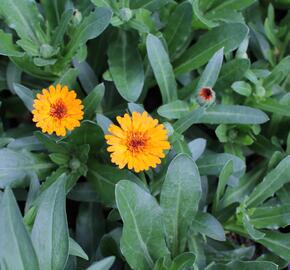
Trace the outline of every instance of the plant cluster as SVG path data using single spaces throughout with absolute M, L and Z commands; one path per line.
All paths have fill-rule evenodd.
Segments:
M 290 0 L 0 0 L 0 270 L 7 270 L 122 270 L 270 270 L 285 269 L 290 261 L 290 94 Z

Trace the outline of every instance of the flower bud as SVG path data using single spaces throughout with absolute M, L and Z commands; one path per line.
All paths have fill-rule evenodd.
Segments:
M 203 87 L 198 91 L 198 95 L 197 100 L 200 105 L 206 105 L 208 106 L 214 103 L 216 98 L 216 95 L 213 89 L 209 87 Z
M 73 14 L 72 20 L 72 24 L 75 26 L 79 25 L 82 20 L 82 15 L 80 11 L 76 9 L 74 9 Z
M 42 58 L 47 59 L 54 55 L 55 50 L 51 45 L 47 44 L 42 44 L 39 49 L 40 55 Z
M 133 14 L 131 10 L 132 9 L 126 8 L 122 8 L 119 13 L 120 17 L 121 20 L 126 22 L 130 20 L 132 18 Z

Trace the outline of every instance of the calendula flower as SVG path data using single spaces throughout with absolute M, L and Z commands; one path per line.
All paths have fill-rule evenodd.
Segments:
M 42 132 L 46 132 L 50 134 L 54 132 L 59 136 L 65 136 L 67 131 L 67 130 L 72 131 L 76 127 L 80 127 L 80 121 L 83 117 L 83 106 L 81 100 L 77 99 L 77 96 L 74 90 L 69 91 L 67 86 L 62 87 L 60 84 L 57 84 L 55 88 L 52 84 L 48 89 L 43 89 L 41 94 L 37 94 L 37 98 L 35 99 L 33 104 L 34 110 L 32 111 L 33 115 L 33 121 L 36 122 L 36 126 L 41 128 Z
M 216 97 L 215 93 L 212 88 L 208 87 L 204 87 L 200 89 L 198 93 L 198 102 L 202 105 L 210 105 L 214 102 Z
M 110 135 L 106 135 L 105 137 L 109 145 L 108 150 L 111 154 L 111 158 L 112 162 L 118 165 L 120 169 L 124 168 L 127 165 L 129 169 L 132 169 L 136 172 L 147 170 L 151 167 L 155 168 L 161 161 L 160 159 L 165 157 L 164 151 L 170 149 L 170 145 L 168 141 L 167 131 L 162 124 L 158 124 L 158 120 L 151 118 L 146 111 L 141 114 L 137 112 L 133 112 L 132 117 L 127 114 L 122 117 L 118 116 L 117 120 L 120 125 L 120 127 L 116 125 L 112 124 L 109 128 Z

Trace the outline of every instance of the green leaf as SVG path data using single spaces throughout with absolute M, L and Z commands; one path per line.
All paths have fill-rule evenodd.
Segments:
M 167 233 L 167 241 L 172 253 L 176 255 L 183 251 L 185 247 L 189 226 L 190 226 L 198 209 L 198 205 L 201 197 L 201 185 L 199 173 L 195 162 L 188 156 L 184 154 L 180 154 L 171 161 L 166 174 L 165 180 L 162 186 L 160 198 L 160 204 L 163 210 L 163 213 L 166 235 Z
M 290 204 L 287 204 L 283 205 L 271 206 L 265 207 L 267 206 L 255 208 L 249 210 L 251 223 L 257 228 L 264 228 L 273 229 L 286 227 L 286 226 L 290 225 Z
M 215 85 L 215 90 L 223 92 L 226 88 L 230 87 L 235 81 L 241 80 L 248 69 L 249 69 L 250 65 L 250 61 L 247 59 L 234 59 L 224 64 L 221 69 L 220 75 Z
M 101 114 L 97 114 L 96 119 L 96 120 L 98 124 L 102 129 L 103 132 L 106 136 L 109 132 L 108 131 L 109 126 L 114 123 L 111 120 L 105 116 Z
M 61 16 L 63 13 L 65 9 L 65 6 L 68 1 L 69 0 L 40 0 L 40 2 L 44 10 L 46 19 L 47 19 L 49 23 L 51 28 L 53 29 L 59 24 L 61 20 Z
M 84 61 L 80 63 L 79 62 L 77 59 L 73 59 L 73 63 L 75 67 L 78 71 L 78 77 L 86 93 L 89 94 L 97 87 L 98 87 L 98 81 L 97 77 L 94 72 L 91 66 L 85 61 Z
M 198 212 L 195 217 L 192 224 L 192 229 L 196 232 L 203 234 L 209 237 L 218 241 L 226 241 L 224 229 L 223 228 L 219 221 L 213 216 L 207 213 L 203 212 Z
M 85 270 L 109 270 L 113 264 L 115 260 L 115 258 L 113 255 L 95 263 Z
M 206 146 L 206 140 L 202 138 L 198 138 L 188 143 L 189 150 L 190 148 L 191 155 L 194 161 L 196 161 L 202 155 L 205 150 Z
M 231 85 L 231 88 L 237 93 L 244 96 L 250 96 L 252 91 L 251 87 L 252 86 L 244 81 L 237 81 L 235 82 Z
M 204 113 L 204 109 L 203 108 L 199 108 L 190 112 L 183 117 L 181 118 L 173 124 L 173 127 L 176 132 L 180 134 L 184 133 L 187 129 L 191 127 L 193 124 L 200 123 L 200 119 L 201 119 Z
M 112 14 L 111 10 L 107 8 L 97 8 L 94 12 L 90 13 L 78 26 L 72 34 L 70 38 L 70 42 L 68 43 L 64 57 L 66 60 L 70 60 L 81 46 L 82 46 L 89 40 L 97 37 L 106 29 L 110 22 Z
M 104 135 L 102 130 L 95 122 L 87 120 L 83 121 L 82 120 L 81 126 L 73 131 L 69 137 L 72 142 L 78 145 L 82 145 L 86 144 L 90 145 L 92 151 L 95 151 L 103 146 L 104 142 Z
M 224 47 L 224 53 L 226 54 L 236 49 L 239 45 L 244 39 L 248 33 L 248 29 L 245 25 L 237 23 L 238 24 L 225 24 L 214 29 L 210 31 L 205 34 L 191 47 L 177 60 L 175 66 L 176 66 L 175 71 L 176 74 L 181 74 L 198 68 L 206 63 L 213 55 L 216 51 Z
M 213 55 L 208 63 L 201 76 L 195 88 L 194 93 L 197 93 L 201 88 L 206 87 L 212 88 L 217 80 L 223 61 L 223 54 L 224 48 L 221 48 Z
M 230 160 L 226 162 L 221 172 L 219 177 L 218 184 L 215 197 L 213 206 L 214 210 L 217 210 L 219 206 L 219 202 L 221 197 L 223 196 L 225 189 L 230 177 L 233 173 L 233 160 Z
M 264 86 L 266 89 L 270 89 L 274 84 L 280 84 L 290 72 L 290 56 L 286 56 L 278 65 L 276 65 L 269 76 L 265 78 L 264 82 Z
M 34 173 L 35 173 L 40 177 L 47 174 L 54 166 L 54 165 L 41 155 L 32 154 L 24 150 L 20 151 L 16 151 L 6 148 L 2 148 L 0 151 L 0 188 L 4 188 L 7 186 L 16 186 L 23 185 L 28 180 L 27 177 Z
M 100 110 L 102 100 L 104 96 L 105 92 L 105 87 L 103 83 L 96 86 L 83 101 L 85 109 L 84 107 L 84 110 L 85 118 L 90 119 L 95 115 L 98 110 Z
M 187 269 L 193 266 L 194 263 L 196 258 L 195 254 L 191 252 L 186 252 L 184 253 L 183 253 L 174 258 L 174 259 L 169 269 L 170 270 L 182 270 Z
M 128 170 L 124 169 L 121 170 L 115 167 L 108 165 L 103 165 L 96 161 L 98 160 L 91 159 L 88 164 L 89 169 L 88 174 L 88 179 L 93 185 L 98 195 L 99 200 L 103 203 L 111 206 L 115 206 L 115 186 L 119 181 L 123 179 L 127 179 L 132 181 L 136 183 L 140 182 L 140 180 L 136 175 L 132 173 Z
M 151 34 L 147 35 L 146 43 L 147 53 L 154 75 L 159 87 L 161 92 L 162 98 L 164 104 L 173 101 L 177 99 L 177 88 L 175 78 L 168 54 L 165 50 L 163 45 L 159 39 L 155 36 Z
M 69 239 L 69 255 L 76 256 L 86 260 L 88 260 L 88 257 L 84 250 L 82 248 L 74 239 L 70 238 Z
M 116 187 L 116 202 L 124 224 L 122 237 L 121 240 L 121 251 L 132 269 L 149 270 L 153 269 L 155 261 L 159 258 L 165 256 L 168 252 L 165 242 L 161 216 L 162 214 L 161 210 L 155 198 L 134 183 L 126 180 L 121 180 Z
M 290 260 L 290 234 L 288 233 L 281 233 L 277 231 L 265 231 L 265 236 L 264 238 L 257 241 L 258 242 L 276 254 L 280 257 L 288 261 Z
M 242 221 L 245 229 L 252 239 L 258 241 L 256 240 L 262 239 L 265 235 L 265 234 L 255 229 L 253 225 L 251 223 L 249 216 L 244 212 L 243 214 Z
M 110 72 L 117 89 L 122 97 L 128 101 L 135 102 L 139 97 L 142 91 L 144 83 L 144 71 L 143 66 L 142 59 L 139 52 L 135 37 L 128 32 L 120 31 L 115 41 L 111 42 L 108 50 L 109 64 Z
M 9 27 L 13 29 L 17 32 L 18 36 L 24 39 L 29 39 L 34 42 L 40 45 L 43 43 L 46 43 L 46 37 L 42 30 L 41 25 L 43 23 L 43 19 L 40 14 L 37 8 L 35 1 L 13 0 L 2 0 L 1 3 L 0 12 L 4 18 Z
M 34 97 L 35 99 L 33 91 L 24 86 L 23 85 L 14 83 L 13 85 L 14 87 L 15 92 L 23 102 L 27 109 L 31 112 L 33 109 Z
M 281 115 L 290 117 L 290 106 L 288 105 L 279 104 L 281 103 L 275 99 L 271 98 L 268 98 L 268 99 L 261 101 L 257 102 L 255 105 L 255 107 L 268 112 L 275 113 Z
M 177 6 L 173 13 L 170 15 L 168 23 L 164 31 L 164 36 L 167 42 L 169 52 L 171 57 L 173 57 L 177 55 L 186 43 L 190 36 L 191 30 L 192 11 L 192 7 L 189 2 L 185 1 Z
M 45 270 L 58 269 L 63 269 L 65 266 L 68 258 L 69 248 L 69 237 L 66 210 L 65 175 L 63 175 L 47 189 L 41 195 L 38 209 L 34 224 L 32 229 L 31 236 L 34 248 L 35 248 L 41 269 Z
M 261 124 L 267 122 L 269 119 L 267 115 L 263 112 L 257 109 L 245 106 L 235 105 L 216 105 L 206 110 L 200 119 L 198 123 L 219 124 Z
M 157 109 L 158 114 L 166 118 L 171 119 L 178 119 L 186 115 L 189 111 L 189 106 L 185 101 L 177 100 L 172 102 L 171 102 L 161 106 Z
M 20 51 L 16 45 L 15 46 L 12 39 L 12 35 L 10 33 L 6 33 L 2 30 L 0 30 L 0 41 L 1 39 L 0 48 L 0 55 L 18 57 L 20 57 L 24 55 L 24 53 Z
M 242 270 L 267 270 L 278 270 L 278 266 L 275 264 L 271 262 L 261 261 L 234 261 L 236 262 L 231 262 L 227 264 L 215 263 L 213 263 L 204 270 L 233 270 L 237 269 Z
M 3 197 L 0 204 L 0 232 L 1 230 L 0 239 L 0 262 L 5 259 L 6 267 L 2 269 L 32 270 L 36 270 L 40 269 L 38 263 L 37 257 L 28 233 L 23 223 L 21 214 L 16 201 L 10 188 L 7 188 L 4 193 Z
M 231 160 L 233 161 L 233 174 L 238 177 L 242 176 L 244 174 L 245 168 L 245 162 L 239 158 L 233 155 L 225 153 L 220 153 L 222 154 L 206 154 L 201 157 L 201 158 L 197 160 L 197 164 L 201 175 L 219 175 L 228 161 Z
M 251 207 L 256 206 L 262 203 L 268 198 L 270 197 L 286 183 L 290 181 L 289 177 L 290 173 L 290 156 L 288 156 L 282 160 L 263 180 L 262 182 L 257 185 L 251 194 L 246 200 L 245 203 L 247 207 Z
M 170 1 L 168 0 L 135 0 L 130 2 L 130 8 L 135 9 L 142 8 L 147 9 L 151 11 L 155 11 L 159 9 L 165 5 Z

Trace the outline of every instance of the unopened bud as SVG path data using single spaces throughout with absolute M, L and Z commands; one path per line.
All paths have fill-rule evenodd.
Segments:
M 120 17 L 121 20 L 126 22 L 130 20 L 132 18 L 133 14 L 131 9 L 127 8 L 122 8 L 119 13 Z
M 82 20 L 82 15 L 80 11 L 76 9 L 74 9 L 73 14 L 72 20 L 72 24 L 75 26 L 79 25 Z
M 216 95 L 213 89 L 209 87 L 203 87 L 198 91 L 198 95 L 197 99 L 200 105 L 210 105 L 214 103 L 216 98 Z

